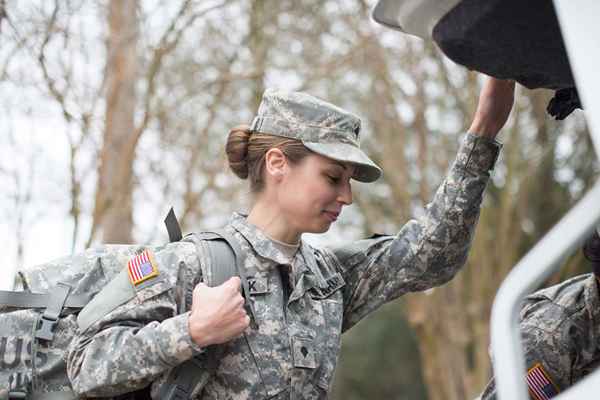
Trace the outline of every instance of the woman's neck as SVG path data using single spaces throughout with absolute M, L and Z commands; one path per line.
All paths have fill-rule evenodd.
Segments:
M 256 226 L 257 227 L 270 238 L 287 244 L 295 244 L 300 241 L 301 233 L 290 227 L 290 225 L 279 208 L 273 203 L 258 200 L 254 205 L 247 218 L 248 222 Z

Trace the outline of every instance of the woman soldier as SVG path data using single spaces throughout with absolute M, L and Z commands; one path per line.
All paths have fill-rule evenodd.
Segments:
M 337 219 L 343 207 L 352 203 L 351 179 L 366 182 L 376 181 L 382 172 L 359 148 L 360 119 L 348 112 L 307 94 L 266 90 L 253 125 L 234 128 L 229 134 L 226 150 L 232 171 L 242 179 L 249 179 L 254 202 L 249 215 L 233 214 L 225 230 L 235 238 L 244 254 L 245 273 L 254 284 L 249 296 L 255 319 L 251 325 L 240 292 L 240 280 L 236 277 L 212 289 L 200 282 L 194 289 L 191 310 L 181 314 L 183 298 L 178 290 L 200 271 L 175 271 L 157 266 L 164 278 L 136 288 L 137 297 L 111 310 L 85 329 L 73 340 L 68 357 L 68 371 L 75 391 L 84 396 L 112 396 L 144 387 L 152 382 L 152 398 L 163 398 L 170 370 L 193 357 L 203 372 L 193 377 L 195 390 L 181 398 L 226 399 L 327 399 L 340 348 L 340 335 L 383 304 L 408 292 L 425 290 L 448 282 L 464 264 L 478 217 L 482 196 L 501 146 L 493 139 L 507 119 L 513 104 L 514 83 L 489 78 L 482 91 L 474 121 L 448 174 L 422 218 L 410 221 L 395 235 L 362 240 L 333 249 L 315 249 L 301 239 L 303 232 L 324 233 Z M 210 364 L 209 354 L 216 348 L 221 349 L 216 363 Z M 199 254 L 201 262 L 207 262 L 207 254 Z

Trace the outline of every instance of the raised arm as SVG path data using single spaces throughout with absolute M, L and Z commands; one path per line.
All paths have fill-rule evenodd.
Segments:
M 463 142 L 446 178 L 437 191 L 432 202 L 426 208 L 426 213 L 420 218 L 409 221 L 395 236 L 387 236 L 364 240 L 333 249 L 346 281 L 344 296 L 345 302 L 344 329 L 348 329 L 365 316 L 384 303 L 412 291 L 419 291 L 443 284 L 450 280 L 465 263 L 480 210 L 483 193 L 501 147 L 494 139 L 506 121 L 513 103 L 514 83 L 489 78 L 484 85 L 472 125 Z

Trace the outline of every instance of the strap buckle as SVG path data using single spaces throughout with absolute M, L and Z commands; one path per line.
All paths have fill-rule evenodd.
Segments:
M 52 319 L 42 314 L 39 321 L 35 337 L 41 339 L 48 341 L 53 340 L 54 332 L 58 323 L 58 319 Z

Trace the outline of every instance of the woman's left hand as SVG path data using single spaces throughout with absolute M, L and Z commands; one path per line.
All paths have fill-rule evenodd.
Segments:
M 491 77 L 488 77 L 481 90 L 476 112 L 473 121 L 469 130 L 470 133 L 494 139 L 506 122 L 512 108 L 514 101 L 515 82 L 511 80 L 502 80 Z

